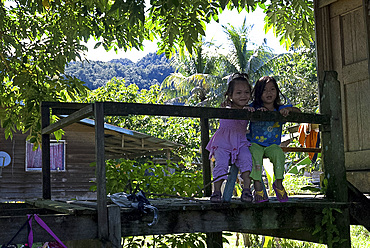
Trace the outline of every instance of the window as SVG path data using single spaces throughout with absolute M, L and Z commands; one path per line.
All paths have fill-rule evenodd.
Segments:
M 50 170 L 53 171 L 65 171 L 65 141 L 63 140 L 55 141 L 57 140 L 51 140 L 50 143 Z M 42 158 L 41 149 L 39 146 L 38 149 L 34 151 L 33 149 L 34 145 L 31 143 L 27 141 L 26 144 L 26 171 L 41 171 L 42 169 Z

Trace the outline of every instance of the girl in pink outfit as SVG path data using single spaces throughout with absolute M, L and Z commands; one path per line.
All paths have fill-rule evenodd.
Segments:
M 246 135 L 248 120 L 220 119 L 220 127 L 215 133 L 206 147 L 206 149 L 210 151 L 210 160 L 213 156 L 215 160 L 215 166 L 213 171 L 214 185 L 214 191 L 210 198 L 212 202 L 218 203 L 222 202 L 221 185 L 226 178 L 229 170 L 229 162 L 236 165 L 241 173 L 244 184 L 241 199 L 244 202 L 252 202 L 253 199 L 250 188 L 251 181 L 249 176 L 252 169 L 252 158 L 249 149 L 251 143 L 247 140 Z M 228 108 L 239 109 L 247 109 L 254 112 L 254 108 L 247 106 L 251 95 L 251 87 L 248 80 L 248 75 L 243 73 L 234 73 L 228 80 L 228 88 L 225 94 L 226 99 L 221 106 Z

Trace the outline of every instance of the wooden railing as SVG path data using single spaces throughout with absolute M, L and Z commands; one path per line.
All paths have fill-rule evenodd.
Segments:
M 42 119 L 43 197 L 45 199 L 51 199 L 49 145 L 50 147 L 50 134 L 55 131 L 89 116 L 93 116 L 95 121 L 96 165 L 99 238 L 103 240 L 108 238 L 108 229 L 106 193 L 104 137 L 104 116 L 113 116 L 141 115 L 170 116 L 199 118 L 201 123 L 202 158 L 203 164 L 203 179 L 204 185 L 210 184 L 211 176 L 210 163 L 208 157 L 208 152 L 205 147 L 209 140 L 209 119 L 213 118 L 232 119 L 244 119 L 252 121 L 272 121 L 321 124 L 324 170 L 329 182 L 327 196 L 335 201 L 347 202 L 347 188 L 341 185 L 346 185 L 343 138 L 340 103 L 340 86 L 335 73 L 329 72 L 324 82 L 320 82 L 322 114 L 291 113 L 285 118 L 277 112 L 250 112 L 246 110 L 212 108 L 204 107 L 197 107 L 147 104 L 111 102 L 97 102 L 89 104 L 69 103 L 43 102 L 41 107 Z M 53 115 L 69 115 L 65 118 L 55 123 L 50 125 L 50 108 Z M 210 196 L 211 190 L 209 186 L 205 191 L 205 196 Z M 349 218 L 346 214 L 344 226 L 349 222 Z M 347 236 L 349 228 L 344 231 Z

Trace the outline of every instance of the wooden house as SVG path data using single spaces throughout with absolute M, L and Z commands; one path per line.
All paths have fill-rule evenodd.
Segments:
M 315 0 L 316 38 L 318 70 L 318 76 L 320 81 L 324 81 L 324 71 L 336 71 L 338 74 L 338 80 L 341 84 L 340 93 L 342 109 L 343 130 L 346 172 L 348 181 L 362 192 L 366 193 L 370 193 L 370 83 L 370 2 L 367 0 Z M 322 88 L 320 94 L 323 95 Z
M 65 134 L 60 141 L 51 140 L 51 149 L 56 150 L 52 153 L 51 170 L 51 183 L 53 199 L 63 200 L 74 199 L 83 200 L 96 199 L 96 192 L 91 191 L 90 188 L 95 181 L 95 167 L 89 165 L 95 161 L 95 138 L 94 121 L 90 119 L 84 119 L 65 128 Z M 15 133 L 13 139 L 5 139 L 4 130 L 0 128 L 0 152 L 9 155 L 10 161 L 7 166 L 1 167 L 0 184 L 0 201 L 9 201 L 42 198 L 42 193 L 41 150 L 33 151 L 33 145 L 26 141 L 27 134 Z M 171 149 L 182 146 L 173 142 L 160 139 L 149 135 L 108 124 L 104 125 L 106 144 L 106 158 L 119 158 L 134 159 L 140 157 L 161 154 L 168 156 Z

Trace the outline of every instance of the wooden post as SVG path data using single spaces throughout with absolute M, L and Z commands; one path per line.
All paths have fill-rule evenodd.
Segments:
M 223 247 L 222 238 L 222 232 L 215 232 L 213 233 L 207 233 L 207 241 L 206 239 L 207 248 L 221 248 Z
M 367 50 L 368 58 L 370 58 L 370 1 L 368 0 L 363 0 L 364 18 L 365 27 L 367 27 L 367 36 L 366 34 L 367 43 L 366 41 L 367 46 Z M 370 62 L 368 62 L 368 71 L 370 75 Z
M 96 164 L 97 198 L 98 225 L 98 237 L 104 244 L 109 240 L 108 231 L 107 201 L 106 188 L 106 182 L 105 159 L 105 155 L 104 132 L 104 103 L 94 103 L 95 129 L 95 144 Z
M 202 155 L 203 175 L 203 182 L 204 186 L 208 185 L 209 186 L 204 189 L 204 196 L 208 196 L 207 197 L 211 196 L 212 190 L 210 183 L 211 181 L 211 171 L 209 157 L 209 152 L 210 151 L 206 150 L 206 145 L 208 144 L 209 140 L 209 120 L 206 118 L 200 118 L 201 126 L 201 144 L 202 150 L 201 148 Z
M 203 176 L 203 182 L 204 186 L 208 185 L 209 186 L 204 189 L 204 196 L 211 196 L 212 190 L 212 188 L 210 184 L 211 180 L 211 172 L 209 156 L 209 152 L 210 151 L 206 150 L 206 145 L 208 144 L 209 140 L 209 119 L 205 118 L 201 118 L 200 120 L 201 124 L 201 140 L 202 154 Z M 207 247 L 210 248 L 218 248 L 222 247 L 222 232 L 214 232 L 210 233 L 206 233 L 206 239 Z
M 109 223 L 109 237 L 110 243 L 112 248 L 117 248 L 121 247 L 121 224 L 120 207 L 117 205 L 112 205 L 108 206 L 108 213 L 109 219 L 108 217 Z
M 42 143 L 41 147 L 42 155 L 42 187 L 43 191 L 42 195 L 43 199 L 51 199 L 51 189 L 50 168 L 50 134 L 42 134 Z M 42 102 L 41 107 L 41 128 L 44 128 L 50 125 L 50 108 L 44 104 Z
M 330 116 L 331 118 L 330 124 L 326 125 L 323 125 L 322 135 L 323 159 L 323 166 L 325 177 L 328 181 L 327 190 L 326 194 L 327 198 L 337 202 L 348 202 L 348 189 L 346 177 L 345 159 L 344 152 L 343 126 L 342 121 L 341 102 L 340 83 L 337 79 L 337 73 L 333 71 L 324 72 L 323 82 L 320 82 L 320 86 L 322 94 L 320 96 L 320 106 L 322 113 Z M 335 243 L 333 247 L 351 247 L 350 236 L 350 228 L 349 209 L 347 208 L 340 213 L 336 214 L 336 225 L 339 231 L 339 238 L 347 240 L 342 243 Z

